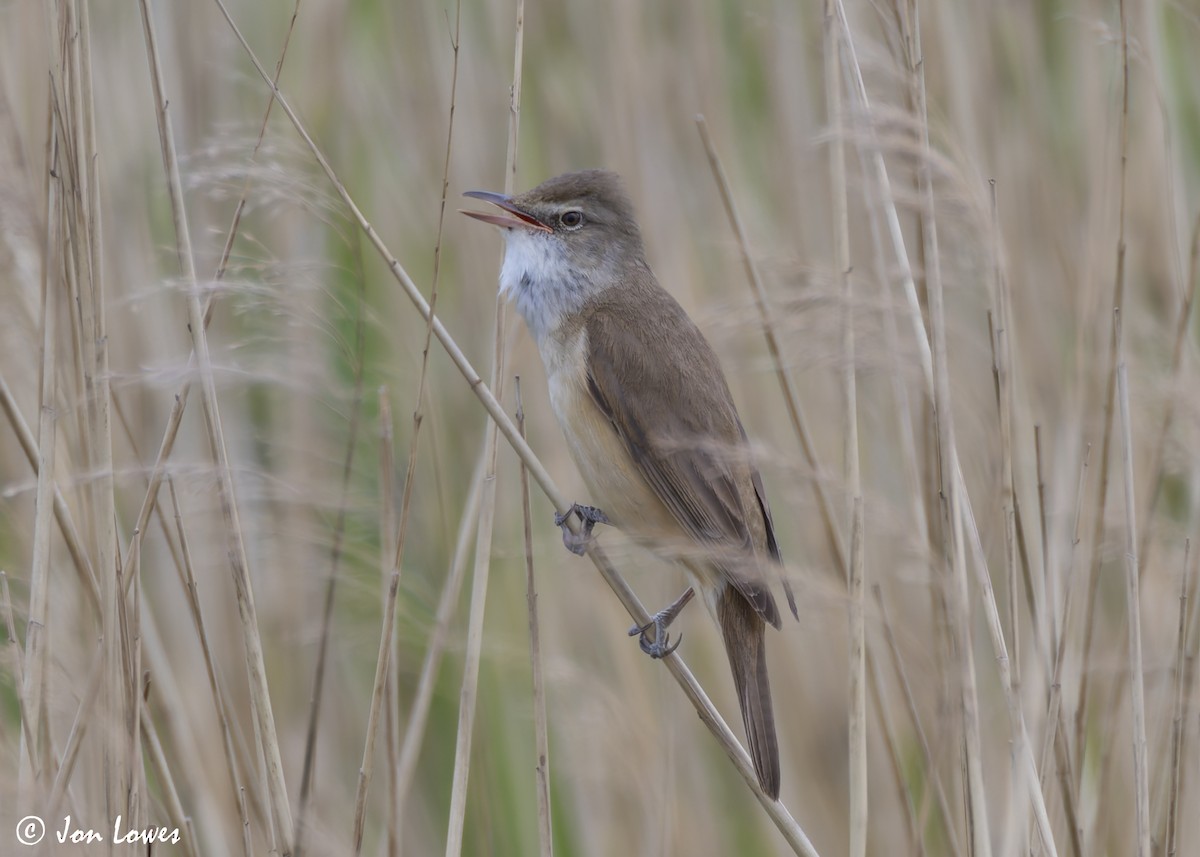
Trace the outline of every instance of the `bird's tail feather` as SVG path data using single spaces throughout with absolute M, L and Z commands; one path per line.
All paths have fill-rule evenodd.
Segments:
M 734 680 L 751 756 L 761 789 L 774 800 L 778 798 L 780 783 L 779 755 L 765 655 L 765 623 L 754 607 L 735 587 L 726 585 L 717 601 L 717 614 Z

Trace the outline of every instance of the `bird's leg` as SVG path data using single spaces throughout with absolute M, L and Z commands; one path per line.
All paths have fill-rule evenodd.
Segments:
M 649 622 L 641 626 L 634 625 L 629 631 L 629 636 L 639 635 L 639 645 L 644 652 L 657 660 L 674 652 L 681 643 L 682 635 L 671 646 L 667 632 L 669 626 L 694 596 L 696 591 L 689 586 L 677 599 L 668 606 L 652 616 Z M 654 632 L 653 640 L 649 638 L 648 633 L 652 628 Z
M 563 541 L 568 550 L 577 555 L 583 555 L 592 538 L 592 532 L 596 523 L 609 524 L 609 520 L 603 511 L 596 507 L 573 503 L 565 513 L 560 514 L 556 512 L 554 518 L 555 525 L 561 528 L 563 532 Z M 572 514 L 578 514 L 582 522 L 580 533 L 574 533 L 566 523 Z

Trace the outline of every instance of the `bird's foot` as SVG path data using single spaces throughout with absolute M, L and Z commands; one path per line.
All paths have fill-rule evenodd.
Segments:
M 680 597 L 667 607 L 652 616 L 649 622 L 642 626 L 634 625 L 628 632 L 629 636 L 639 636 L 639 647 L 653 659 L 661 659 L 673 653 L 679 646 L 682 640 L 681 633 L 672 645 L 666 630 L 681 611 L 694 596 L 694 589 L 689 587 Z M 652 628 L 654 632 L 652 638 L 649 633 Z
M 603 511 L 597 507 L 573 503 L 565 513 L 555 513 L 554 519 L 555 525 L 562 529 L 564 545 L 574 554 L 582 556 L 593 537 L 593 530 L 596 523 L 609 524 L 609 520 Z M 578 514 L 582 522 L 581 530 L 577 533 L 573 532 L 566 523 L 572 514 Z

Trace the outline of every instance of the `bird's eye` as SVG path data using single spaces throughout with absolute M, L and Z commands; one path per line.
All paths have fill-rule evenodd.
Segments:
M 560 217 L 560 222 L 563 227 L 570 229 L 575 229 L 581 226 L 583 222 L 583 216 L 581 211 L 572 209 L 562 213 Z

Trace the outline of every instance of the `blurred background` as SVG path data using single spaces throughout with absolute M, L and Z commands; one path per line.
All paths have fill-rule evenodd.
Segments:
M 841 56 L 841 131 L 832 122 L 826 30 L 841 31 L 818 5 L 759 0 L 645 4 L 622 0 L 526 7 L 516 189 L 586 166 L 620 171 L 638 209 L 651 265 L 716 347 L 759 459 L 801 615 L 768 641 L 783 764 L 782 799 L 822 855 L 845 854 L 850 841 L 848 593 L 815 489 L 825 490 L 839 540 L 850 544 L 850 488 L 843 477 L 845 324 L 853 324 L 865 525 L 869 854 L 972 854 L 960 682 L 974 664 L 983 794 L 992 854 L 1047 854 L 1023 779 L 980 581 L 989 579 L 1058 854 L 1130 854 L 1137 839 L 1135 804 L 1145 792 L 1155 853 L 1200 854 L 1198 799 L 1197 621 L 1180 622 L 1180 591 L 1195 591 L 1200 431 L 1195 325 L 1189 319 L 1200 195 L 1200 8 L 1194 0 L 1126 4 L 1128 90 L 1117 2 L 849 2 Z M 189 359 L 188 282 L 177 245 L 138 5 L 100 4 L 0 0 L 0 368 L 7 416 L 0 428 L 0 619 L 0 852 L 13 853 L 16 819 L 55 808 L 47 823 L 109 829 L 117 793 L 146 826 L 186 821 L 184 841 L 155 853 L 278 853 L 234 577 L 199 382 L 192 385 L 154 515 L 129 556 L 146 489 L 180 385 L 201 379 Z M 304 854 L 353 854 L 355 806 L 424 349 L 425 324 L 278 105 L 255 149 L 270 94 L 215 3 L 151 3 L 201 298 L 214 301 L 208 340 L 288 800 Z M 228 9 L 265 68 L 274 69 L 294 20 L 278 85 L 366 218 L 427 298 L 441 244 L 437 313 L 480 375 L 490 376 L 500 238 L 456 213 L 462 190 L 504 188 L 516 4 L 470 0 L 449 2 L 233 1 Z M 546 693 L 555 854 L 783 854 L 789 848 L 665 670 L 624 634 L 630 620 L 590 563 L 564 551 L 548 500 L 533 486 L 532 527 Z M 363 853 L 433 855 L 446 847 L 486 413 L 436 340 L 430 352 L 383 709 L 365 807 Z M 519 462 L 502 440 L 463 853 L 537 854 L 534 723 Z M 969 633 L 957 639 L 933 413 L 923 360 L 933 266 L 942 284 L 953 433 L 977 530 L 965 533 Z M 519 375 L 530 444 L 570 497 L 588 500 L 551 414 L 537 348 L 510 312 L 503 406 L 515 411 L 512 376 Z M 702 609 L 682 617 L 683 655 L 738 736 L 742 728 L 719 636 Z M 705 115 L 764 283 L 780 357 L 775 361 L 694 121 Z M 1137 547 L 1148 778 L 1138 786 L 1126 576 L 1129 545 Z M 647 607 L 665 606 L 684 578 L 603 529 L 602 542 Z M 1113 308 L 1121 306 L 1137 533 L 1129 539 L 1122 422 L 1111 397 Z M 846 152 L 852 298 L 842 291 L 829 155 L 836 144 Z M 789 373 L 815 449 L 815 465 L 802 451 L 775 374 Z M 134 579 L 119 611 L 101 605 L 114 547 Z M 886 212 L 894 204 L 923 322 L 915 324 Z M 322 641 L 328 655 L 307 787 L 303 776 Z M 457 70 L 444 228 L 439 223 L 455 61 Z M 114 780 L 113 733 L 126 735 L 128 781 Z M 103 628 L 119 629 L 121 665 L 101 659 Z M 246 202 L 225 272 L 216 278 L 238 201 Z M 35 703 L 21 690 L 32 667 L 41 678 Z M 322 630 L 331 576 L 336 582 L 327 638 Z M 862 70 L 869 107 L 855 94 L 854 63 Z M 874 153 L 887 164 L 889 195 L 879 185 Z M 919 190 L 922 171 L 932 179 L 932 210 Z M 36 514 L 58 488 L 62 508 Z M 414 767 L 399 771 L 406 734 Z

